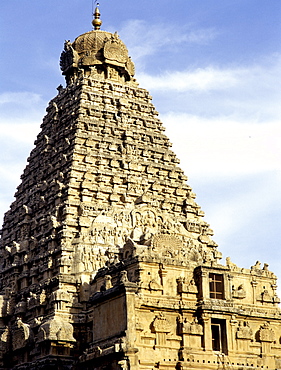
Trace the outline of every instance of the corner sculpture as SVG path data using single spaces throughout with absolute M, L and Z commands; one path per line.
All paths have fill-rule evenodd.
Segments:
M 0 369 L 34 370 L 39 369 L 127 370 L 218 369 L 281 369 L 281 318 L 276 291 L 276 276 L 258 261 L 251 269 L 240 268 L 227 258 L 225 265 L 220 262 L 222 256 L 212 238 L 213 231 L 207 223 L 175 155 L 148 92 L 139 86 L 134 76 L 135 69 L 126 47 L 118 35 L 100 30 L 101 22 L 98 6 L 95 11 L 94 30 L 65 43 L 60 62 L 67 87 L 58 87 L 58 95 L 50 102 L 38 136 L 10 208 L 5 215 L 1 241 L 1 272 Z

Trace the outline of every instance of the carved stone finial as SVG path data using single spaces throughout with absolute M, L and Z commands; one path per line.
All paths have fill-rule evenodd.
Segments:
M 97 8 L 96 6 L 95 11 L 93 15 L 94 15 L 94 20 L 93 18 L 92 24 L 95 30 L 100 30 L 101 24 L 102 26 L 102 20 L 101 22 L 100 18 L 99 3 L 97 3 Z

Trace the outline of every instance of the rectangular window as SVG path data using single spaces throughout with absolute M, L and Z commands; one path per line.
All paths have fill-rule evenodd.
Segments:
M 220 299 L 224 299 L 224 292 L 223 275 L 221 274 L 210 273 L 209 275 L 210 287 L 210 298 Z
M 215 351 L 220 351 L 221 349 L 221 328 L 220 324 L 215 324 L 214 322 L 211 326 L 212 334 L 212 349 Z
M 213 319 L 211 321 L 212 342 L 212 347 L 213 351 L 218 351 L 227 354 L 227 346 L 226 329 L 226 325 L 225 320 Z

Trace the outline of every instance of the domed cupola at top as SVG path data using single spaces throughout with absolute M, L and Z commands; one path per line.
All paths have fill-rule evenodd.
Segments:
M 95 17 L 93 21 L 94 30 L 83 34 L 77 37 L 73 43 L 70 41 L 65 41 L 64 48 L 60 60 L 60 64 L 63 75 L 65 75 L 67 85 L 71 84 L 77 77 L 81 73 L 94 76 L 103 79 L 109 79 L 118 82 L 124 82 L 135 81 L 133 77 L 135 73 L 135 69 L 134 64 L 128 54 L 127 47 L 120 39 L 117 33 L 113 34 L 105 31 L 100 30 L 101 23 L 99 10 L 97 6 L 94 15 Z

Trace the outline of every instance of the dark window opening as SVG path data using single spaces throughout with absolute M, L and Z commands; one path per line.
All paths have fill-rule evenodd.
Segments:
M 220 299 L 224 299 L 224 292 L 223 275 L 221 274 L 210 273 L 209 275 L 210 283 L 210 298 Z
M 212 347 L 213 351 L 218 351 L 227 354 L 227 346 L 226 327 L 225 320 L 213 319 L 211 321 L 212 342 Z
M 212 324 L 211 328 L 212 332 L 212 349 L 215 351 L 220 351 L 221 349 L 221 328 L 219 324 Z

